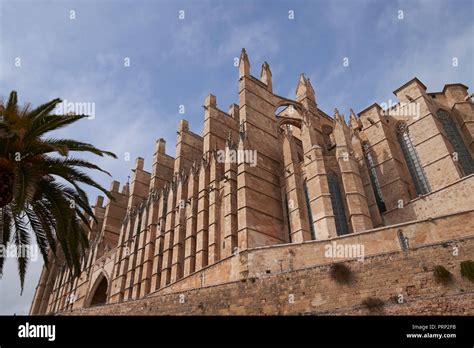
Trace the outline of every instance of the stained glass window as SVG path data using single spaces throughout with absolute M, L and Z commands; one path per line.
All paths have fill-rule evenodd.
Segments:
M 447 137 L 451 142 L 454 150 L 457 154 L 457 159 L 465 175 L 468 175 L 474 173 L 474 162 L 469 151 L 466 146 L 457 127 L 447 111 L 443 110 L 438 110 L 437 114 L 438 118 L 442 125 L 444 129 L 445 133 Z
M 372 186 L 376 200 L 376 202 L 380 212 L 385 212 L 386 208 L 384 200 L 382 194 L 380 183 L 378 179 L 377 174 L 375 168 L 375 164 L 373 160 L 372 156 L 369 150 L 369 145 L 366 143 L 364 143 L 363 146 L 364 155 L 367 165 Z
M 304 192 L 306 201 L 307 211 L 310 229 L 311 235 L 312 240 L 316 240 L 316 233 L 315 228 L 313 222 L 313 218 L 311 209 L 310 204 L 310 198 L 306 180 L 305 180 L 303 185 L 304 187 Z
M 401 123 L 398 128 L 398 139 L 404 156 L 411 176 L 416 190 L 419 195 L 426 194 L 430 192 L 430 187 L 425 174 L 417 153 L 416 149 L 411 140 L 407 125 L 405 123 Z
M 336 230 L 338 235 L 343 235 L 349 233 L 346 217 L 342 194 L 341 193 L 339 181 L 337 176 L 334 172 L 330 171 L 327 175 L 328 184 L 331 198 L 331 202 L 335 218 Z

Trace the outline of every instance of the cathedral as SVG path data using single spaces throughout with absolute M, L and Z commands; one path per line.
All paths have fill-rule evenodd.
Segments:
M 175 158 L 167 154 L 165 139 L 157 139 L 150 173 L 144 169 L 144 159 L 137 158 L 130 183 L 112 182 L 110 190 L 115 200 L 105 202 L 99 195 L 93 207 L 98 222 L 91 220 L 89 236 L 90 246 L 82 261 L 82 274 L 74 278 L 61 261 L 54 261 L 42 271 L 29 314 L 84 313 L 93 309 L 109 308 L 98 314 L 142 313 L 136 308 L 125 313 L 123 305 L 162 298 L 160 307 L 149 314 L 196 314 L 183 306 L 197 298 L 195 308 L 210 314 L 247 314 L 314 313 L 324 309 L 328 312 L 353 305 L 360 294 L 374 294 L 384 299 L 401 294 L 414 301 L 439 288 L 431 279 L 429 269 L 445 257 L 446 265 L 472 257 L 474 230 L 474 105 L 467 86 L 458 83 L 446 84 L 441 92 L 430 92 L 416 77 L 393 91 L 399 103 L 385 108 L 375 103 L 358 112 L 351 110 L 347 118 L 337 109 L 330 115 L 318 107 L 315 91 L 309 79 L 302 74 L 299 78 L 294 100 L 273 94 L 271 68 L 266 62 L 261 67 L 260 79 L 251 74 L 249 58 L 243 48 L 239 64 L 239 102 L 222 111 L 211 93 L 204 100 L 204 127 L 201 136 L 192 132 L 186 120 L 181 120 L 178 128 Z M 267 307 L 274 297 L 291 298 L 294 290 L 274 290 L 286 280 L 272 281 L 284 273 L 287 278 L 300 271 L 317 268 L 317 283 L 331 282 L 324 270 L 335 262 L 345 262 L 357 272 L 363 267 L 376 267 L 380 255 L 390 255 L 394 262 L 411 262 L 427 281 L 400 276 L 390 294 L 388 282 L 357 281 L 358 291 L 340 302 L 330 300 L 339 285 L 330 285 L 309 295 L 307 289 L 293 296 L 293 309 Z M 329 243 L 362 245 L 366 261 L 352 264 L 355 255 L 325 257 L 324 246 Z M 221 299 L 216 291 L 231 286 L 241 287 L 249 278 L 245 286 L 258 286 L 250 299 L 238 300 L 239 292 L 227 297 L 225 306 L 211 310 Z M 436 251 L 437 260 L 422 253 L 452 245 L 460 250 L 460 257 Z M 257 297 L 263 311 L 245 310 Z M 164 301 L 174 294 L 174 308 L 166 311 Z M 472 293 L 472 284 L 460 277 L 464 290 Z M 259 298 L 271 286 L 276 295 Z M 453 293 L 460 302 L 465 294 Z M 312 288 L 309 279 L 302 289 Z M 401 269 L 409 275 L 411 269 Z

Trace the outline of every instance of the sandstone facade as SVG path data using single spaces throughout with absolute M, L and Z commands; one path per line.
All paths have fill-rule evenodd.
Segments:
M 448 307 L 450 313 L 473 312 L 463 304 L 472 300 L 473 285 L 464 279 L 457 279 L 457 287 L 446 290 L 433 282 L 429 275 L 435 265 L 442 264 L 458 273 L 456 262 L 472 259 L 474 230 L 474 105 L 468 96 L 467 87 L 461 84 L 448 84 L 440 93 L 429 93 L 416 77 L 394 91 L 399 103 L 384 110 L 377 103 L 356 114 L 351 110 L 348 123 L 336 108 L 333 118 L 318 108 L 315 92 L 308 78 L 300 75 L 294 101 L 275 95 L 272 90 L 272 76 L 269 64 L 263 63 L 260 80 L 251 75 L 249 59 L 243 49 L 239 67 L 239 105 L 232 104 L 227 112 L 218 109 L 215 95 L 206 96 L 203 135 L 193 133 L 184 119 L 180 122 L 174 158 L 166 154 L 164 139 L 157 140 L 151 173 L 144 170 L 144 159 L 137 158 L 132 180 L 121 189 L 118 182 L 112 182 L 111 191 L 116 200 L 105 203 L 100 196 L 93 207 L 99 223 L 91 223 L 91 247 L 83 262 L 83 273 L 72 279 L 67 269 L 56 262 L 42 272 L 30 313 L 39 314 L 66 312 L 114 314 L 140 314 L 146 304 L 145 314 L 221 314 L 358 313 L 362 297 L 379 296 L 387 300 L 392 296 L 402 295 L 412 299 L 411 304 L 389 308 L 388 313 L 437 313 Z M 333 262 L 346 262 L 359 280 L 354 287 L 334 285 L 327 272 Z M 327 255 L 328 245 L 359 246 L 359 254 Z M 193 293 L 192 303 L 186 302 L 184 291 Z M 291 293 L 300 300 L 286 303 Z M 450 248 L 459 249 L 456 256 Z

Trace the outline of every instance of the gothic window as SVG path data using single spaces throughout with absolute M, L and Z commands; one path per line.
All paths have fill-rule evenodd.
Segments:
M 403 251 L 407 251 L 409 248 L 409 238 L 404 235 L 402 231 L 402 230 L 399 229 L 397 232 L 397 234 L 401 248 Z
M 447 111 L 439 109 L 437 113 L 437 116 L 443 127 L 445 133 L 447 137 L 451 142 L 454 150 L 457 154 L 457 159 L 465 175 L 468 175 L 474 173 L 474 162 L 458 130 L 458 129 Z
M 143 211 L 137 213 L 139 217 L 138 218 L 138 222 L 135 236 L 132 236 L 132 243 L 134 243 L 134 251 L 135 255 L 137 254 L 139 241 L 140 235 L 141 230 L 142 216 L 144 213 Z
M 333 211 L 335 218 L 336 230 L 338 235 L 343 235 L 349 233 L 346 217 L 342 194 L 341 193 L 339 181 L 337 176 L 334 172 L 330 171 L 327 175 L 328 184 L 331 198 L 331 202 Z
M 405 123 L 401 123 L 398 127 L 398 139 L 409 170 L 411 176 L 415 186 L 418 195 L 427 194 L 431 190 L 420 161 L 415 147 L 413 144 L 409 134 L 407 125 Z
M 363 145 L 363 150 L 369 173 L 369 175 L 372 185 L 378 208 L 381 213 L 385 212 L 386 208 L 384 200 L 382 194 L 380 183 L 378 179 L 377 174 L 375 169 L 375 165 L 371 154 L 369 150 L 369 146 L 366 142 Z
M 108 285 L 107 280 L 105 276 L 101 276 L 102 278 L 98 284 L 91 299 L 90 305 L 91 307 L 105 304 L 107 299 L 107 291 Z
M 306 180 L 305 180 L 303 185 L 304 187 L 304 191 L 306 203 L 308 217 L 311 235 L 312 240 L 316 240 L 316 233 L 315 228 L 313 222 L 313 218 L 310 203 L 310 198 Z

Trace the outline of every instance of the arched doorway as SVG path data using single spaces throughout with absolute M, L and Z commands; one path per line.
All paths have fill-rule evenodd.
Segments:
M 108 282 L 105 276 L 102 276 L 100 280 L 98 280 L 98 282 L 97 286 L 96 286 L 90 301 L 90 306 L 97 306 L 105 304 L 107 299 Z

